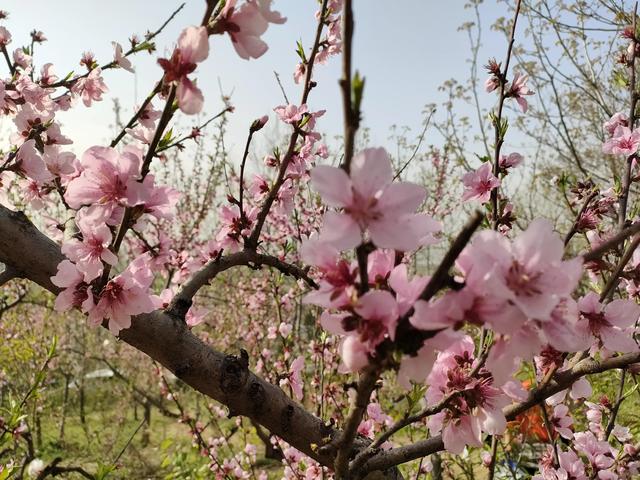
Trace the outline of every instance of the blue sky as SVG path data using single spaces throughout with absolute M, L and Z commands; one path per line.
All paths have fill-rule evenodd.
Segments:
M 468 75 L 469 46 L 466 33 L 456 31 L 460 24 L 473 19 L 473 11 L 465 9 L 463 0 L 399 0 L 395 2 L 380 0 L 355 0 L 356 29 L 353 62 L 366 78 L 365 98 L 362 106 L 365 126 L 370 127 L 372 145 L 388 145 L 389 127 L 393 124 L 410 126 L 417 135 L 421 122 L 421 112 L 425 104 L 442 100 L 444 95 L 436 89 L 444 80 L 453 77 L 463 81 Z M 13 35 L 12 48 L 27 43 L 29 32 L 35 28 L 43 31 L 49 40 L 36 48 L 35 62 L 38 69 L 45 61 L 54 64 L 57 73 L 62 76 L 73 69 L 80 71 L 79 60 L 83 51 L 92 50 L 100 64 L 110 61 L 114 52 L 110 41 L 117 41 L 126 46 L 129 35 L 156 29 L 180 3 L 176 1 L 116 0 L 105 2 L 94 0 L 67 0 L 60 2 L 41 0 L 4 0 L 1 7 L 11 15 L 4 23 Z M 197 79 L 205 95 L 205 111 L 210 115 L 220 110 L 219 85 L 231 95 L 236 111 L 231 119 L 227 142 L 238 155 L 250 121 L 268 112 L 272 126 L 275 121 L 274 107 L 284 102 L 272 71 L 277 71 L 292 102 L 300 98 L 300 88 L 293 83 L 292 74 L 297 58 L 294 52 L 296 40 L 301 39 L 305 46 L 309 46 L 314 31 L 317 3 L 313 0 L 274 0 L 274 8 L 289 18 L 285 25 L 271 25 L 264 37 L 270 50 L 258 60 L 244 61 L 237 56 L 227 36 L 212 36 L 209 59 L 199 67 Z M 59 114 L 65 132 L 75 140 L 74 150 L 79 153 L 88 146 L 106 143 L 112 136 L 112 98 L 119 98 L 126 114 L 147 94 L 161 74 L 155 55 L 139 54 L 133 60 L 136 70 L 134 75 L 121 69 L 105 72 L 104 78 L 111 91 L 99 106 L 88 109 L 80 105 L 71 112 Z M 319 84 L 310 97 L 310 109 L 327 109 L 327 114 L 318 124 L 320 130 L 331 135 L 341 133 L 341 110 L 339 86 L 340 58 L 334 58 L 329 64 L 317 66 L 316 79 Z M 187 0 L 187 5 L 157 39 L 158 54 L 169 54 L 182 27 L 200 22 L 205 1 Z M 481 62 L 490 56 L 503 57 L 506 45 L 503 36 L 489 30 L 488 25 L 505 11 L 505 4 L 489 1 L 481 6 L 485 24 Z M 186 128 L 197 120 L 183 117 L 180 121 Z M 427 139 L 427 143 L 439 143 L 435 134 Z M 492 96 L 484 95 L 487 107 L 494 100 Z

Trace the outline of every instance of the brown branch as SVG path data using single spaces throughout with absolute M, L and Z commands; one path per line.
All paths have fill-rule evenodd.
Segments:
M 629 87 L 630 101 L 629 128 L 633 131 L 636 120 L 636 108 L 638 97 L 636 90 L 636 56 L 637 40 L 636 36 L 637 14 L 638 3 L 636 2 L 634 6 L 632 25 L 633 32 L 630 40 L 632 48 L 631 58 L 629 64 Z M 636 157 L 635 153 L 627 158 L 626 166 L 622 184 L 622 190 L 619 202 L 619 229 L 622 230 L 626 223 L 626 216 L 628 199 L 631 182 L 631 172 L 633 161 Z
M 494 153 L 493 175 L 498 179 L 500 172 L 500 154 L 502 145 L 504 141 L 504 137 L 501 132 L 502 128 L 502 117 L 504 102 L 507 96 L 505 90 L 508 71 L 515 38 L 516 27 L 521 5 L 521 0 L 517 0 L 506 56 L 504 68 L 500 76 L 499 98 L 494 121 L 495 138 Z M 501 216 L 499 210 L 499 187 L 495 187 L 491 192 L 491 203 L 493 211 L 493 229 L 497 230 L 499 226 Z
M 191 305 L 191 300 L 202 287 L 206 285 L 220 273 L 233 267 L 240 266 L 246 266 L 255 267 L 263 265 L 272 267 L 287 275 L 304 280 L 311 288 L 317 288 L 317 284 L 310 278 L 305 270 L 292 264 L 283 261 L 274 256 L 258 253 L 250 249 L 245 249 L 243 251 L 213 259 L 196 272 L 192 276 L 180 289 L 172 300 L 166 312 L 182 318 Z
M 624 367 L 621 372 L 619 387 L 615 404 L 614 404 L 605 430 L 605 434 L 604 439 L 608 441 L 609 438 L 615 425 L 615 421 L 621 405 L 625 398 L 624 391 L 625 382 L 626 378 L 626 370 Z
M 117 136 L 112 141 L 110 145 L 112 148 L 115 147 L 126 134 L 128 129 L 133 128 L 140 116 L 145 110 L 155 96 L 160 92 L 162 83 L 158 82 L 155 87 L 152 91 L 146 98 L 142 104 Z
M 458 235 L 433 274 L 419 298 L 426 301 L 433 297 L 447 282 L 449 271 L 460 254 L 484 219 L 483 214 L 477 210 L 473 216 Z
M 342 77 L 339 82 L 342 91 L 343 107 L 344 141 L 344 147 L 343 168 L 349 174 L 351 162 L 354 152 L 354 144 L 355 134 L 359 126 L 359 112 L 355 111 L 352 95 L 352 78 L 351 74 L 352 66 L 352 45 L 354 26 L 352 4 L 352 0 L 344 0 L 343 8 L 342 23 L 343 28 L 342 35 L 343 39 L 342 68 Z
M 372 393 L 375 388 L 377 380 L 381 372 L 380 366 L 376 363 L 371 363 L 360 376 L 357 386 L 357 392 L 355 401 L 351 408 L 341 436 L 337 442 L 337 449 L 335 461 L 335 470 L 337 478 L 342 479 L 347 477 L 350 456 L 358 428 L 368 405 Z
M 592 200 L 596 197 L 597 193 L 598 192 L 594 191 L 589 195 L 588 195 L 583 204 L 580 210 L 576 216 L 571 228 L 565 237 L 564 242 L 565 248 L 577 231 L 578 226 L 581 218 L 583 214 L 586 210 L 590 204 Z
M 605 254 L 610 250 L 614 248 L 629 237 L 639 232 L 640 232 L 640 222 L 636 222 L 619 233 L 610 238 L 597 247 L 582 255 L 584 262 L 588 262 L 600 259 Z

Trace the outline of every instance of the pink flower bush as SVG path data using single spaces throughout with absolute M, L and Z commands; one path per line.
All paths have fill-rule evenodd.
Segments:
M 327 205 L 342 208 L 342 212 L 327 212 L 324 217 L 321 239 L 336 246 L 340 250 L 352 248 L 363 242 L 363 232 L 368 231 L 371 240 L 378 248 L 391 248 L 404 251 L 412 250 L 423 245 L 434 243 L 433 233 L 440 231 L 440 224 L 427 215 L 413 213 L 421 204 L 425 196 L 425 190 L 417 185 L 405 182 L 392 183 L 393 174 L 389 157 L 383 148 L 365 150 L 353 158 L 350 177 L 340 168 L 325 166 L 317 166 L 311 172 L 311 183 Z M 404 232 L 402 236 L 396 234 L 400 231 Z
M 177 83 L 176 97 L 180 110 L 187 114 L 195 114 L 201 112 L 204 101 L 203 94 L 194 81 L 187 77 L 196 69 L 197 65 L 208 57 L 209 51 L 208 35 L 206 27 L 197 27 L 191 26 L 183 30 L 178 39 L 177 45 L 170 59 L 160 58 L 158 62 L 164 70 L 164 81 Z

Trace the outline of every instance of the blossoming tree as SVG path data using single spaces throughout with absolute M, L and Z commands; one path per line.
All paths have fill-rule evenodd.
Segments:
M 491 479 L 507 454 L 501 446 L 511 423 L 539 410 L 547 445 L 537 456 L 540 479 L 633 478 L 640 470 L 640 449 L 629 427 L 617 422 L 619 408 L 629 395 L 628 381 L 640 362 L 636 338 L 640 228 L 632 210 L 638 146 L 636 64 L 639 49 L 636 12 L 627 12 L 618 43 L 627 71 L 628 105 L 603 124 L 602 155 L 622 164 L 625 173 L 617 186 L 610 178 L 598 189 L 591 183 L 576 184 L 575 197 L 583 202 L 569 231 L 563 237 L 548 218 L 535 218 L 526 225 L 517 224 L 520 206 L 505 193 L 510 173 L 526 161 L 519 152 L 504 153 L 509 127 L 506 105 L 516 105 L 513 115 L 526 115 L 532 94 L 526 74 L 511 65 L 522 1 L 516 2 L 504 61 L 488 60 L 485 90 L 497 100 L 488 120 L 494 135 L 490 155 L 460 178 L 461 200 L 478 208 L 449 243 L 444 237 L 442 220 L 424 206 L 429 187 L 410 181 L 411 166 L 396 167 L 384 148 L 356 148 L 365 82 L 352 65 L 353 13 L 352 0 L 321 0 L 313 45 L 298 47 L 299 62 L 292 74 L 301 91 L 299 103 L 274 104 L 273 113 L 249 124 L 246 148 L 214 214 L 215 231 L 177 229 L 176 213 L 189 192 L 170 185 L 161 168 L 167 153 L 200 136 L 200 127 L 181 137 L 172 133 L 177 117 L 201 112 L 204 98 L 197 80 L 198 66 L 210 57 L 210 46 L 227 34 L 241 60 L 257 59 L 269 48 L 261 37 L 270 25 L 287 21 L 267 0 L 206 0 L 202 24 L 184 27 L 169 58 L 158 58 L 161 77 L 112 143 L 76 152 L 57 120 L 56 113 L 102 101 L 111 69 L 133 70 L 137 53 L 149 50 L 158 31 L 131 40 L 127 49 L 115 42 L 113 58 L 101 65 L 88 53 L 81 58 L 84 71 L 59 78 L 49 62 L 36 71 L 33 66 L 34 44 L 46 40 L 41 32 L 33 32 L 30 47 L 18 49 L 8 29 L 0 25 L 0 43 L 8 74 L 0 83 L 0 112 L 12 122 L 12 134 L 0 162 L 0 283 L 7 288 L 25 278 L 54 294 L 56 311 L 85 315 L 87 324 L 103 328 L 159 363 L 186 384 L 226 406 L 226 415 L 248 417 L 256 430 L 284 451 L 284 478 L 401 478 L 404 464 L 419 460 L 416 477 L 431 469 L 428 457 L 441 451 L 454 456 L 476 451 Z M 236 321 L 251 348 L 222 353 L 214 336 L 202 336 L 197 328 L 211 315 L 205 294 L 219 287 L 217 279 L 246 266 L 255 292 Z M 334 165 L 318 128 L 325 111 L 311 111 L 307 104 L 315 85 L 314 72 L 328 61 L 342 61 L 343 143 Z M 268 478 L 250 465 L 257 452 L 248 443 L 244 451 L 250 462 L 220 455 L 220 442 L 204 440 L 201 426 L 187 422 L 216 478 Z M 282 123 L 289 131 L 285 149 L 275 148 L 265 159 L 266 173 L 250 176 L 246 166 L 253 139 L 269 121 Z M 259 335 L 241 322 L 259 310 L 269 287 L 259 269 L 276 272 L 287 293 L 277 293 L 277 317 L 265 319 Z M 285 317 L 297 295 L 313 319 L 314 333 L 309 350 L 292 356 L 299 333 Z M 596 401 L 588 376 L 619 370 L 619 393 L 614 402 Z M 430 271 L 416 270 L 414 260 L 438 244 L 445 244 L 440 260 Z M 325 386 L 320 378 L 331 373 L 347 385 L 344 393 Z M 407 406 L 387 413 L 381 406 L 393 398 L 407 399 Z M 259 343 L 281 338 L 280 359 Z M 57 464 L 34 466 L 41 476 L 54 473 Z M 2 424 L 0 435 L 21 433 Z M 2 464 L 0 476 L 16 467 Z M 163 381 L 163 393 L 171 395 L 169 382 Z M 234 110 L 229 104 L 218 117 Z M 336 408 L 323 405 L 330 398 Z

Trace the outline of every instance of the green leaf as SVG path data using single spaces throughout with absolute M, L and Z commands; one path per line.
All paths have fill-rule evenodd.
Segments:
M 172 128 L 168 130 L 160 141 L 158 146 L 158 150 L 166 147 L 172 143 L 173 139 L 173 130 Z
M 356 70 L 355 74 L 352 81 L 352 95 L 353 103 L 352 107 L 355 114 L 359 114 L 365 85 L 365 78 L 360 76 L 359 71 Z
M 296 52 L 300 58 L 303 63 L 307 63 L 307 60 L 303 45 L 302 44 L 300 40 L 299 39 L 296 43 L 297 47 Z

